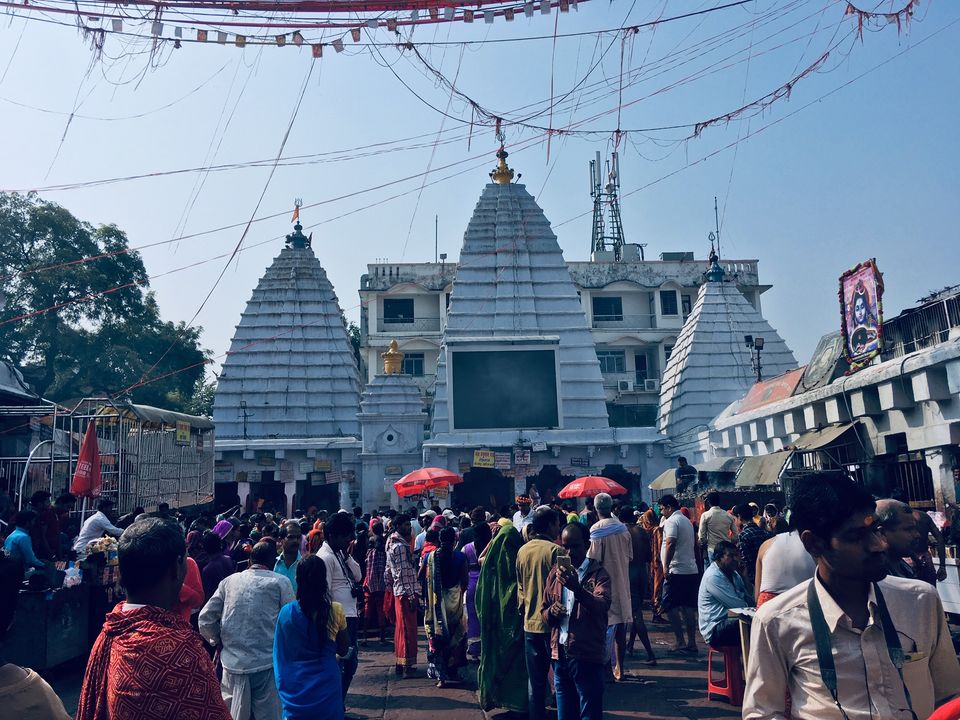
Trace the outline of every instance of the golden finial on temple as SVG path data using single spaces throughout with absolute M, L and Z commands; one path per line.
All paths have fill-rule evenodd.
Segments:
M 394 338 L 390 344 L 387 351 L 381 354 L 384 364 L 384 373 L 388 375 L 401 373 L 402 365 L 405 354 L 399 351 L 397 342 Z
M 506 159 L 508 155 L 502 144 L 496 154 L 499 161 L 496 169 L 490 173 L 490 177 L 495 183 L 504 184 L 510 183 L 514 177 L 514 171 L 506 165 Z

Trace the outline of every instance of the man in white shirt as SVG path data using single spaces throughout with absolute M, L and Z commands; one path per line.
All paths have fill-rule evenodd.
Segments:
M 221 693 L 234 720 L 249 720 L 252 713 L 256 720 L 281 720 L 281 707 L 274 676 L 272 651 L 277 618 L 282 607 L 295 600 L 294 590 L 288 578 L 270 570 L 276 553 L 271 543 L 260 542 L 251 551 L 249 569 L 229 576 L 223 580 L 200 613 L 198 620 L 200 634 L 213 646 L 222 646 L 220 657 L 223 670 Z
M 98 510 L 84 521 L 79 534 L 73 546 L 73 550 L 79 554 L 83 553 L 88 543 L 102 537 L 105 533 L 118 538 L 124 530 L 115 526 L 108 515 L 114 507 L 114 502 L 109 499 L 102 499 L 98 504 Z
M 864 489 L 842 475 L 817 473 L 795 486 L 790 519 L 817 565 L 816 576 L 762 605 L 753 621 L 743 714 L 744 720 L 785 718 L 785 691 L 791 693 L 793 717 L 823 720 L 868 720 L 872 718 L 925 718 L 960 690 L 960 671 L 937 591 L 924 582 L 886 576 L 885 543 L 876 522 L 874 500 Z
M 342 605 L 346 619 L 352 650 L 342 664 L 342 693 L 345 702 L 350 685 L 358 666 L 358 601 L 362 594 L 362 573 L 359 565 L 351 556 L 349 549 L 355 538 L 355 522 L 353 516 L 341 511 L 332 516 L 325 524 L 325 541 L 317 555 L 325 562 L 327 578 L 329 599 Z
M 658 500 L 663 521 L 663 542 L 661 548 L 661 561 L 666 573 L 661 593 L 661 607 L 667 614 L 677 641 L 670 651 L 697 654 L 696 633 L 697 627 L 696 618 L 699 573 L 694 550 L 694 530 L 692 522 L 679 511 L 679 503 L 675 496 L 667 494 Z M 684 640 L 684 627 L 687 632 Z
M 739 535 L 735 522 L 732 516 L 720 507 L 720 492 L 712 491 L 705 496 L 706 511 L 700 516 L 699 525 L 699 539 L 705 563 L 712 562 L 714 549 L 720 541 L 731 541 L 736 543 Z
M 516 497 L 516 503 L 519 507 L 518 511 L 514 514 L 512 521 L 514 526 L 523 537 L 523 530 L 533 522 L 533 516 L 530 511 L 532 502 L 529 496 L 521 495 Z

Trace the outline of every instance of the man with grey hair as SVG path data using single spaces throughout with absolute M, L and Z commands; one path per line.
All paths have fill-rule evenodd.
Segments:
M 632 623 L 632 610 L 629 574 L 629 566 L 633 556 L 633 543 L 627 527 L 613 515 L 613 499 L 608 493 L 600 493 L 594 497 L 594 507 L 600 519 L 590 527 L 590 547 L 586 557 L 598 561 L 611 578 L 611 605 L 608 612 L 608 658 L 611 662 L 613 677 L 617 682 L 623 679 L 627 629 Z
M 886 562 L 888 574 L 897 577 L 915 579 L 914 569 L 902 559 L 909 557 L 914 551 L 920 536 L 919 526 L 910 506 L 899 500 L 887 498 L 877 501 L 875 515 L 881 534 L 887 543 Z

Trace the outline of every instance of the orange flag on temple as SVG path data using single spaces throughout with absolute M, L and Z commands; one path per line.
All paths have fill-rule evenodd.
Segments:
M 293 214 L 291 221 L 292 223 L 297 221 L 299 218 L 299 205 L 296 205 Z
M 100 495 L 101 483 L 100 462 L 95 423 L 92 419 L 88 425 L 80 450 L 75 473 L 72 481 L 70 490 L 73 495 L 80 497 L 96 497 Z

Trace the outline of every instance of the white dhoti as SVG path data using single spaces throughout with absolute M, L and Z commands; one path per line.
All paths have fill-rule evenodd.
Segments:
M 221 683 L 221 693 L 233 720 L 250 720 L 251 714 L 258 720 L 281 720 L 281 705 L 276 686 L 273 668 L 251 673 L 235 673 L 224 668 Z

